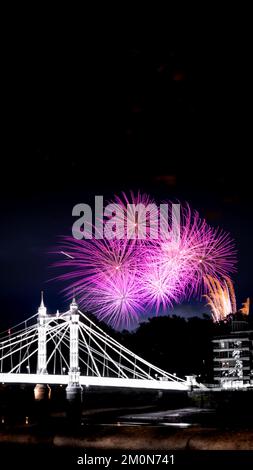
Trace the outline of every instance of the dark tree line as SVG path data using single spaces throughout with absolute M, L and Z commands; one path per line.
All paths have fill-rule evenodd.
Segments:
M 198 317 L 192 317 L 187 319 L 173 315 L 171 316 L 154 317 L 143 323 L 133 332 L 126 331 L 120 332 L 116 332 L 109 327 L 102 324 L 102 328 L 125 346 L 148 361 L 161 368 L 182 377 L 186 375 L 197 375 L 201 381 L 212 382 L 213 378 L 213 364 L 212 339 L 217 336 L 231 332 L 233 321 L 247 321 L 249 328 L 253 329 L 253 325 L 251 320 L 239 313 L 230 317 L 225 321 L 218 323 L 214 323 L 207 314 L 203 314 L 202 318 Z

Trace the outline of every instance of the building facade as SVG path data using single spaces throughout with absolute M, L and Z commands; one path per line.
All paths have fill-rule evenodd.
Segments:
M 217 385 L 226 388 L 237 388 L 245 386 L 253 385 L 253 330 L 247 329 L 248 324 L 244 322 L 233 322 L 232 326 L 232 330 L 229 334 L 217 337 L 212 340 L 213 344 L 213 364 L 214 380 Z

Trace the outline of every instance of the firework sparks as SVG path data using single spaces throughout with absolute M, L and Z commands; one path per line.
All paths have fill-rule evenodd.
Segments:
M 131 191 L 129 199 L 125 193 L 122 194 L 122 197 L 116 196 L 114 201 L 121 210 L 117 219 L 118 224 L 123 227 L 124 233 L 124 238 L 135 240 L 139 242 L 146 240 L 158 239 L 158 210 L 156 205 L 152 199 L 146 194 L 142 195 L 139 191 L 136 197 Z
M 208 305 L 211 307 L 213 320 L 215 322 L 217 322 L 225 320 L 227 316 L 236 312 L 236 305 L 235 294 L 234 290 L 233 285 L 230 279 L 226 277 L 222 283 L 217 279 L 211 276 L 207 276 L 206 280 L 206 284 L 209 292 L 204 296 L 208 301 Z
M 247 298 L 245 302 L 242 303 L 242 306 L 240 310 L 238 311 L 244 315 L 249 315 L 250 307 L 250 298 Z
M 98 282 L 90 286 L 89 292 L 80 300 L 85 302 L 86 307 L 88 310 L 96 312 L 98 318 L 105 321 L 115 327 L 119 327 L 123 326 L 128 327 L 135 324 L 143 312 L 143 299 L 140 290 L 137 274 L 132 273 L 126 272 L 117 272 L 115 276 L 112 277 L 107 275 L 102 276 Z

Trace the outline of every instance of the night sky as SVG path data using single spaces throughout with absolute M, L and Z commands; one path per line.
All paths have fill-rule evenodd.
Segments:
M 71 214 L 73 205 L 81 202 L 93 204 L 94 195 L 103 195 L 106 200 L 123 190 L 141 190 L 147 192 L 159 202 L 165 198 L 171 198 L 188 201 L 212 225 L 221 227 L 230 232 L 238 248 L 238 272 L 234 277 L 238 304 L 253 295 L 251 278 L 253 225 L 252 212 L 252 150 L 250 121 L 252 98 L 249 85 L 239 81 L 220 80 L 218 67 L 216 80 L 201 75 L 201 53 L 185 45 L 178 47 L 163 40 L 155 45 L 145 44 L 108 46 L 86 42 L 77 48 L 70 43 L 61 41 L 45 42 L 42 36 L 36 41 L 29 37 L 14 41 L 4 59 L 4 123 L 2 127 L 4 139 L 1 161 L 1 240 L 0 249 L 1 271 L 0 278 L 1 328 L 30 316 L 37 310 L 41 288 L 45 291 L 46 302 L 50 311 L 67 307 L 59 283 L 47 282 L 56 274 L 50 266 L 56 258 L 48 253 L 57 243 L 58 236 L 70 234 L 73 221 Z M 199 314 L 207 310 L 191 301 L 190 306 L 177 308 L 174 313 Z

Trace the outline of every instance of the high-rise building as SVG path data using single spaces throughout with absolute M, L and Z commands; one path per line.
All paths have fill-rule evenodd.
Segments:
M 217 385 L 226 388 L 237 388 L 248 385 L 253 385 L 253 330 L 248 330 L 248 322 L 242 322 L 234 321 L 232 324 L 232 328 L 230 333 L 217 337 L 212 340 L 213 344 L 213 362 L 214 380 Z

